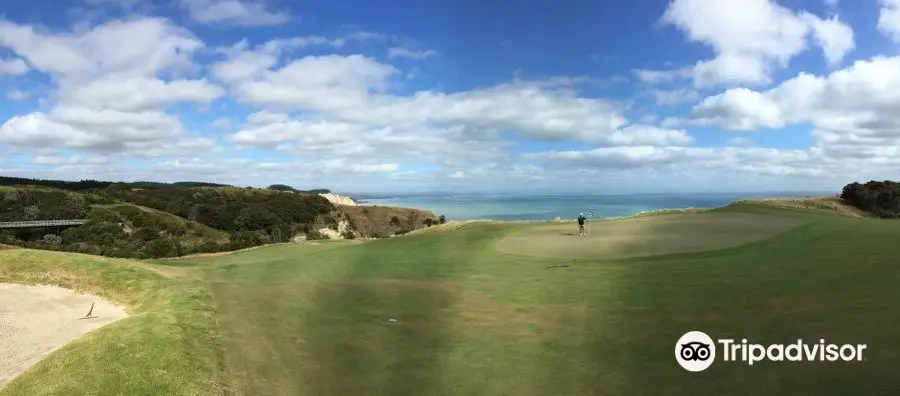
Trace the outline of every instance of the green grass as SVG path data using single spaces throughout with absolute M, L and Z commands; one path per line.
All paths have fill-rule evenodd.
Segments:
M 786 216 L 753 214 L 729 212 L 704 212 L 689 214 L 662 214 L 586 223 L 586 237 L 579 237 L 578 225 L 572 222 L 565 224 L 550 224 L 523 228 L 518 232 L 502 239 L 497 244 L 497 248 L 511 254 L 536 256 L 551 259 L 614 259 L 700 251 L 733 247 L 762 239 L 803 224 L 803 220 Z
M 0 393 L 38 394 L 47 387 L 79 395 L 76 383 L 57 380 L 86 372 L 101 386 L 96 394 L 178 394 L 200 390 L 237 395 L 639 395 L 898 394 L 900 382 L 894 373 L 900 362 L 896 305 L 900 300 L 900 256 L 894 246 L 900 235 L 900 222 L 837 216 L 816 211 L 779 209 L 760 204 L 744 204 L 698 213 L 647 217 L 616 222 L 644 221 L 639 228 L 658 239 L 643 249 L 656 249 L 655 256 L 590 255 L 548 258 L 519 250 L 515 255 L 498 248 L 506 241 L 553 226 L 473 223 L 451 232 L 433 232 L 361 243 L 273 246 L 230 255 L 142 264 L 116 261 L 115 269 L 100 265 L 50 264 L 32 271 L 39 274 L 58 266 L 101 274 L 97 290 L 125 288 L 133 292 L 107 292 L 111 298 L 148 301 L 139 306 L 154 321 L 134 316 L 96 332 L 119 340 L 110 343 L 94 333 L 59 352 Z M 798 339 L 869 344 L 864 362 L 764 362 L 753 365 L 717 362 L 702 373 L 688 373 L 678 366 L 673 356 L 675 341 L 688 330 L 702 330 L 716 338 L 748 338 L 754 343 L 791 343 Z M 145 355 L 194 358 L 179 362 L 180 374 L 161 391 L 150 378 L 154 370 L 90 370 L 47 363 L 51 361 L 102 360 L 102 367 L 134 367 L 139 357 L 106 356 L 121 346 L 141 349 Z M 173 333 L 159 329 L 162 318 L 189 325 L 193 332 Z M 591 235 L 614 236 L 615 222 L 594 222 Z M 712 250 L 691 253 L 679 249 L 692 237 Z M 739 224 L 746 224 L 741 245 L 720 243 L 741 234 Z M 144 268 L 182 274 L 177 278 L 158 277 Z M 7 275 L 12 261 L 0 259 L 0 279 Z M 125 282 L 138 275 L 149 288 Z M 176 342 L 159 342 L 176 333 L 184 336 Z M 126 392 L 116 387 L 119 381 L 135 385 Z M 26 250 L 2 250 L 0 255 L 21 254 Z M 663 240 L 665 235 L 682 240 L 679 244 Z M 132 297 L 137 289 L 151 296 Z
M 170 279 L 159 274 L 172 272 L 165 268 L 152 271 L 146 263 L 84 255 L 22 249 L 2 249 L 0 253 L 0 281 L 30 284 L 52 284 L 99 295 L 124 305 L 130 316 L 86 335 L 65 346 L 28 370 L 0 391 L 1 395 L 207 395 L 222 394 L 221 351 L 215 314 L 205 282 L 194 278 Z

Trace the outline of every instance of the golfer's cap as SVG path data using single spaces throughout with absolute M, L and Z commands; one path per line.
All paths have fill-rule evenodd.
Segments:
M 579 214 L 583 216 L 584 214 L 585 213 L 581 213 Z

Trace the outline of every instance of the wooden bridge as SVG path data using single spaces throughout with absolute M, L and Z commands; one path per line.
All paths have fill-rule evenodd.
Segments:
M 50 227 L 73 226 L 78 226 L 83 225 L 89 220 L 85 219 L 67 219 L 63 220 L 42 220 L 28 221 L 6 222 L 0 222 L 0 229 L 21 228 L 37 228 Z

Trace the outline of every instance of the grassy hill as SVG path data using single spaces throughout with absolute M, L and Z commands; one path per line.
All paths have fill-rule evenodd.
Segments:
M 250 247 L 301 239 L 384 237 L 426 227 L 426 219 L 437 221 L 435 214 L 414 209 L 387 208 L 357 209 L 353 207 L 335 206 L 322 196 L 290 190 L 238 188 L 229 186 L 180 187 L 177 183 L 158 188 L 128 188 L 116 183 L 101 189 L 82 188 L 70 190 L 41 186 L 0 187 L 0 222 L 38 220 L 89 219 L 87 225 L 62 229 L 0 229 L 0 243 L 36 248 L 77 252 L 124 258 L 154 258 L 237 250 Z
M 4 395 L 221 395 L 223 385 L 220 338 L 208 288 L 202 279 L 190 277 L 173 278 L 160 275 L 174 271 L 155 271 L 147 263 L 79 254 L 15 248 L 0 250 L 0 281 L 29 284 L 51 284 L 98 295 L 123 304 L 131 316 L 127 319 L 92 332 L 58 350 L 0 391 Z
M 900 253 L 892 245 L 900 236 L 900 222 L 844 215 L 841 211 L 771 201 L 738 203 L 709 211 L 594 222 L 584 241 L 551 224 L 470 223 L 447 232 L 430 232 L 362 243 L 284 244 L 227 255 L 167 261 L 141 262 L 20 249 L 0 250 L 0 281 L 48 282 L 93 291 L 124 303 L 139 313 L 90 335 L 58 351 L 0 391 L 0 395 L 48 394 L 147 395 L 165 394 L 458 395 L 814 394 L 819 395 L 898 394 L 900 382 L 893 373 L 900 362 L 900 344 L 896 337 Z M 749 339 L 752 343 L 847 343 L 867 343 L 865 360 L 849 362 L 715 362 L 705 372 L 689 373 L 676 364 L 672 350 L 680 335 L 697 329 L 717 338 Z M 571 243 L 568 255 L 540 253 Z M 617 238 L 616 226 L 632 235 L 611 244 L 609 238 Z

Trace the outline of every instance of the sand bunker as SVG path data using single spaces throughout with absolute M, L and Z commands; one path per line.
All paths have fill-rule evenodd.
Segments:
M 95 296 L 82 294 L 71 290 L 53 286 L 34 286 L 0 283 L 0 345 L 0 389 L 26 369 L 69 342 L 84 334 L 128 316 L 122 308 Z M 94 303 L 91 317 L 82 320 L 91 308 Z

